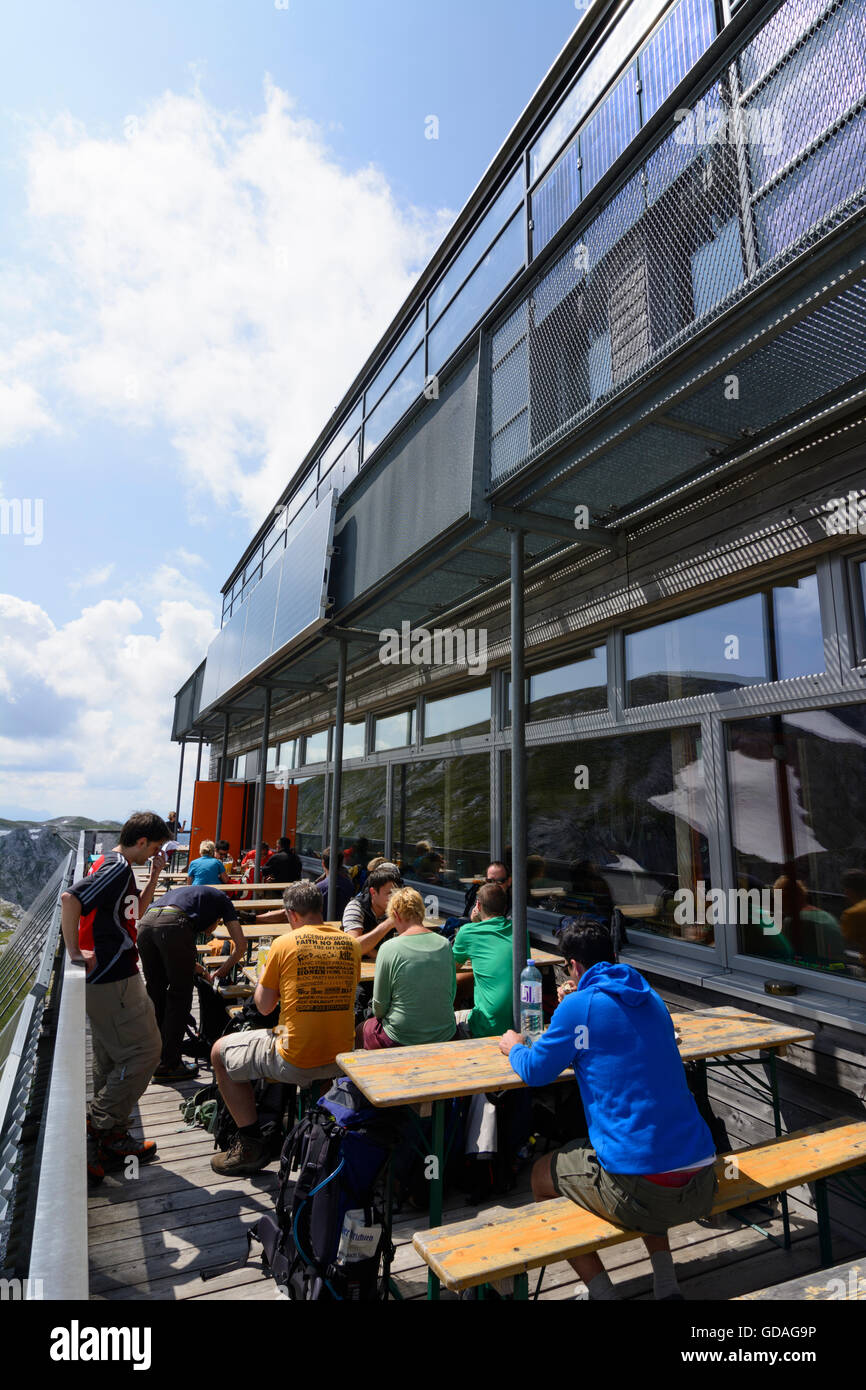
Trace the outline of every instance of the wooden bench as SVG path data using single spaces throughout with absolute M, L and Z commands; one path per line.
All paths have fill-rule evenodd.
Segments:
M 625 1231 L 563 1197 L 523 1208 L 491 1220 L 475 1219 L 416 1233 L 412 1244 L 435 1276 L 450 1290 L 457 1291 L 515 1276 L 515 1297 L 528 1298 L 527 1272 L 641 1237 L 639 1232 Z M 716 1158 L 716 1173 L 719 1184 L 713 1215 L 776 1195 L 804 1183 L 816 1183 L 816 1204 L 822 1265 L 830 1265 L 832 1258 L 826 1178 L 866 1163 L 866 1122 L 861 1120 L 829 1121 L 766 1143 Z
M 822 1301 L 827 1300 L 866 1301 L 866 1263 L 849 1261 L 833 1268 L 823 1268 L 819 1274 L 813 1273 L 737 1297 L 734 1301 Z

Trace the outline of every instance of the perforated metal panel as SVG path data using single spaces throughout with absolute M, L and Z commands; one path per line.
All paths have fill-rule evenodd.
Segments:
M 495 487 L 580 424 L 749 291 L 866 208 L 866 0 L 788 0 L 748 44 L 742 46 L 719 79 L 706 86 L 687 113 L 680 112 L 637 173 L 580 229 L 563 255 L 491 335 L 490 473 Z
M 335 494 L 329 494 L 317 507 L 306 524 L 290 542 L 280 561 L 270 569 L 242 607 L 225 625 L 209 648 L 201 697 L 201 709 L 207 709 L 271 656 L 306 638 L 324 623 L 326 616 L 336 500 Z

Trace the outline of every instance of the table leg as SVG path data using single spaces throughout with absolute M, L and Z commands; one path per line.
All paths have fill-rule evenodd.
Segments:
M 775 1051 L 769 1051 L 769 1066 L 775 1133 L 778 1138 L 782 1136 L 782 1128 Z M 790 1224 L 787 1193 L 783 1191 L 780 1196 L 783 1225 L 783 1245 L 786 1250 L 791 1249 Z
M 431 1228 L 441 1225 L 443 1208 L 444 1168 L 445 1102 L 440 1100 L 433 1103 L 432 1116 L 432 1156 L 435 1160 L 430 1179 L 429 1214 L 429 1224 Z M 438 1301 L 440 1296 L 440 1283 L 431 1269 L 428 1273 L 428 1300 Z

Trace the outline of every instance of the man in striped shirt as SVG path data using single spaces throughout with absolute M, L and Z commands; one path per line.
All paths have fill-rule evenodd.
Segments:
M 156 1143 L 133 1138 L 129 1133 L 130 1116 L 160 1060 L 162 1043 L 153 1008 L 137 965 L 136 933 L 139 915 L 148 909 L 165 862 L 160 848 L 170 837 L 169 827 L 154 813 L 136 813 L 124 824 L 115 850 L 97 860 L 88 876 L 76 882 L 62 897 L 62 930 L 69 958 L 86 969 L 86 1005 L 93 1047 L 93 1097 L 88 1118 L 88 1173 L 96 1182 L 102 1178 L 106 1166 L 119 1166 L 129 1155 L 146 1162 L 156 1157 Z M 140 896 L 132 869 L 145 864 L 150 857 L 153 861 L 149 880 Z

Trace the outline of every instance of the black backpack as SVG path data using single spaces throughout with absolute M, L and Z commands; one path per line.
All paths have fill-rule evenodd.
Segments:
M 348 1079 L 342 1076 L 287 1137 L 282 1151 L 274 1215 L 260 1218 L 249 1234 L 262 1244 L 262 1261 L 284 1295 L 294 1301 L 375 1301 L 387 1298 L 388 1273 L 393 1252 L 385 1207 L 385 1171 L 390 1156 L 401 1140 L 406 1121 L 403 1112 L 375 1110 Z

